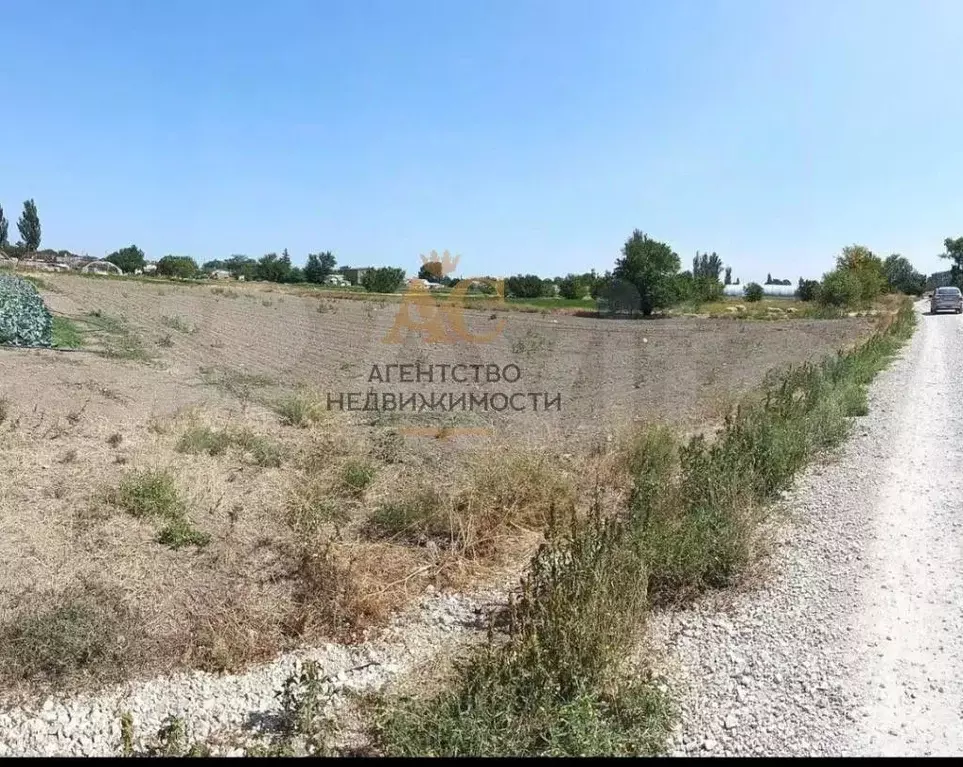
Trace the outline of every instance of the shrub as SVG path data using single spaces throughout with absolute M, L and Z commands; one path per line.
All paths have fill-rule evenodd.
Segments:
M 541 278 L 536 275 L 531 274 L 527 275 L 517 275 L 509 277 L 505 280 L 505 287 L 508 297 L 521 298 L 538 298 L 544 295 L 545 287 Z
M 192 258 L 185 256 L 178 256 L 168 255 L 160 259 L 157 264 L 157 274 L 164 276 L 188 279 L 196 277 L 199 271 L 198 265 Z
M 857 275 L 852 270 L 838 269 L 825 275 L 819 289 L 818 300 L 821 306 L 841 308 L 855 306 L 860 302 L 863 292 L 863 288 Z
M 797 296 L 801 301 L 808 302 L 817 301 L 820 287 L 819 281 L 813 280 L 805 280 L 800 278 L 797 291 Z
M 367 292 L 378 293 L 394 293 L 403 283 L 405 276 L 404 270 L 394 267 L 380 267 L 382 268 L 371 269 L 365 272 L 361 280 L 361 284 Z
M 302 392 L 281 399 L 274 403 L 274 410 L 279 416 L 282 424 L 304 428 L 323 419 L 325 411 L 319 402 Z
M 52 318 L 35 287 L 29 282 L 18 277 L 0 274 L 0 345 L 7 345 L 29 347 L 50 347 L 52 343 Z
M 576 275 L 569 274 L 559 282 L 559 294 L 561 298 L 571 300 L 581 299 L 585 297 L 586 291 L 581 279 Z
M 761 301 L 764 295 L 763 287 L 757 283 L 751 282 L 744 287 L 744 294 L 746 302 L 757 302 Z
M 361 496 L 374 479 L 375 475 L 375 467 L 371 463 L 361 460 L 350 460 L 342 466 L 341 479 L 343 485 L 348 492 Z

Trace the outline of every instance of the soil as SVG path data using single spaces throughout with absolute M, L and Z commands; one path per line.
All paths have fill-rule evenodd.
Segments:
M 581 452 L 638 422 L 664 422 L 688 432 L 718 417 L 735 396 L 758 384 L 770 368 L 817 358 L 863 339 L 873 328 L 873 319 L 765 321 L 686 319 L 631 321 L 590 319 L 561 314 L 464 312 L 444 326 L 492 336 L 491 342 L 426 343 L 413 334 L 394 344 L 389 335 L 405 305 L 298 295 L 279 286 L 227 284 L 199 286 L 45 274 L 44 300 L 55 314 L 73 319 L 86 333 L 87 349 L 74 351 L 0 349 L 0 397 L 8 401 L 8 415 L 0 427 L 0 625 L 48 602 L 78 582 L 96 581 L 132 609 L 127 641 L 138 648 L 138 670 L 191 666 L 243 665 L 312 638 L 311 632 L 286 625 L 297 537 L 286 522 L 294 476 L 319 456 L 370 457 L 382 431 L 402 427 L 491 428 L 494 436 L 404 437 L 399 458 L 378 464 L 378 477 L 362 498 L 344 502 L 353 517 L 370 513 L 416 467 L 428 465 L 439 482 L 456 481 L 455 462 L 467 460 L 485 443 L 525 442 L 563 455 Z M 308 391 L 324 404 L 355 391 L 363 404 L 369 391 L 422 395 L 522 393 L 560 397 L 560 407 L 491 412 L 344 413 L 312 430 L 282 424 L 269 404 L 294 390 Z M 120 512 L 105 499 L 127 473 L 149 468 L 168 468 L 175 474 L 194 525 L 213 536 L 209 547 L 172 550 L 156 542 L 157 525 Z M 433 554 L 423 546 L 343 541 L 362 565 L 350 571 L 380 600 L 370 613 L 383 616 L 421 593 L 431 580 Z M 236 449 L 217 456 L 181 454 L 174 449 L 187 426 L 200 424 L 249 430 L 281 446 L 286 457 L 279 467 L 257 465 Z M 393 365 L 447 365 L 518 366 L 519 381 L 478 383 L 377 381 Z

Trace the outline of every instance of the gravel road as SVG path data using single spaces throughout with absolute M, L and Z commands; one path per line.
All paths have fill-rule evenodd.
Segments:
M 919 329 L 894 365 L 880 376 L 871 389 L 870 412 L 834 460 L 811 468 L 784 502 L 792 520 L 780 529 L 771 573 L 761 586 L 727 596 L 727 604 L 705 602 L 692 611 L 658 616 L 655 632 L 669 647 L 669 674 L 683 691 L 682 722 L 671 752 L 677 755 L 958 755 L 963 753 L 963 570 L 960 551 L 963 532 L 963 386 L 963 316 L 925 316 L 920 306 Z

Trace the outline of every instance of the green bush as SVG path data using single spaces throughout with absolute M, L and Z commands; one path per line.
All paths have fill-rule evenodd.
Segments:
M 764 295 L 764 289 L 757 283 L 753 282 L 748 284 L 744 288 L 744 294 L 746 302 L 757 302 L 761 301 Z
M 559 295 L 564 299 L 573 300 L 585 298 L 586 291 L 585 286 L 582 282 L 580 277 L 571 273 L 559 282 Z
M 517 275 L 509 277 L 505 280 L 505 286 L 508 296 L 514 298 L 538 298 L 545 295 L 545 286 L 542 279 L 536 275 L 531 274 L 527 275 Z
M 168 255 L 160 259 L 157 264 L 157 274 L 163 276 L 187 279 L 196 277 L 199 271 L 198 265 L 192 258 L 185 256 L 176 256 Z
M 50 347 L 52 343 L 52 318 L 35 287 L 28 281 L 12 275 L 0 275 L 0 345 L 8 345 L 26 347 Z
M 825 275 L 819 290 L 818 300 L 821 306 L 841 308 L 854 306 L 860 303 L 863 295 L 863 287 L 857 274 L 853 270 L 837 269 Z
M 801 301 L 808 302 L 814 301 L 818 299 L 820 284 L 818 280 L 805 280 L 800 278 L 797 292 L 797 296 Z
M 372 269 L 365 272 L 361 280 L 361 284 L 367 292 L 378 293 L 394 293 L 403 283 L 405 276 L 404 270 L 394 267 L 383 267 Z

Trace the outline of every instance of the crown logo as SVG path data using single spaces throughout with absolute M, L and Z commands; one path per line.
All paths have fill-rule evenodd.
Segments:
M 447 249 L 440 258 L 434 249 L 429 256 L 420 255 L 420 257 L 424 266 L 428 267 L 430 272 L 437 278 L 451 274 L 454 272 L 460 259 L 460 255 L 456 256 L 452 259 Z

